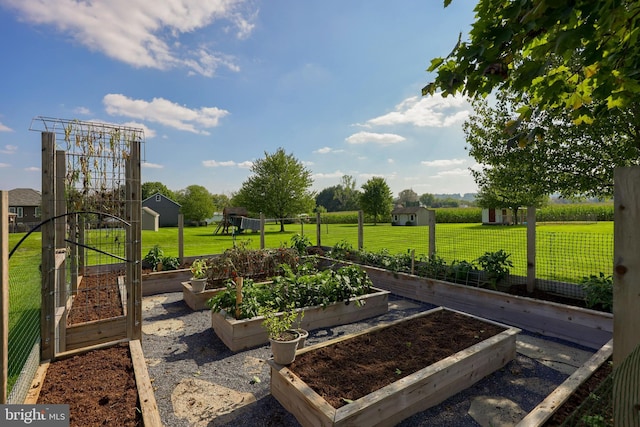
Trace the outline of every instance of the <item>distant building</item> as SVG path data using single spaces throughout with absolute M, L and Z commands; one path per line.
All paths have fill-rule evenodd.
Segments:
M 19 188 L 8 191 L 9 213 L 14 215 L 13 227 L 12 231 L 22 232 L 27 231 L 34 227 L 41 222 L 41 201 L 42 197 L 40 192 L 36 190 L 28 188 Z
M 428 225 L 428 219 L 429 217 L 427 208 L 418 206 L 402 207 L 399 206 L 393 209 L 391 213 L 392 221 L 391 219 L 391 224 L 395 226 L 409 226 Z
M 484 208 L 482 211 L 482 223 L 485 225 L 509 225 L 513 224 L 513 220 L 511 210 L 504 208 Z
M 181 205 L 165 196 L 160 193 L 157 193 L 142 201 L 142 206 L 146 207 L 159 214 L 159 227 L 176 227 L 178 224 L 178 217 L 180 213 Z

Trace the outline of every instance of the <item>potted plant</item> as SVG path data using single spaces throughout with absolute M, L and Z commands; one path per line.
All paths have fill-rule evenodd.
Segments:
M 300 336 L 299 332 L 290 328 L 299 314 L 294 310 L 294 305 L 290 304 L 285 311 L 281 313 L 276 311 L 276 308 L 270 305 L 261 307 L 260 311 L 260 315 L 264 317 L 262 325 L 267 329 L 273 355 L 274 362 L 283 365 L 287 365 L 291 363 L 295 360 L 295 353 L 297 349 Z
M 206 287 L 207 277 L 207 271 L 209 267 L 205 259 L 195 259 L 190 268 L 192 275 L 190 283 L 192 288 L 195 293 L 199 293 L 203 292 Z

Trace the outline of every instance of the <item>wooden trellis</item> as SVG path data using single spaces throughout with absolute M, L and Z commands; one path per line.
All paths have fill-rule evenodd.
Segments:
M 52 360 L 66 353 L 141 337 L 141 183 L 140 175 L 141 147 L 144 136 L 141 129 L 98 123 L 38 117 L 32 121 L 31 130 L 40 130 L 42 137 L 42 267 L 41 360 Z

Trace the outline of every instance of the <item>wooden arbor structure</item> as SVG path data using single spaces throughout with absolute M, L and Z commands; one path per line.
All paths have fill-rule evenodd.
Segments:
M 144 134 L 142 129 L 105 124 L 38 117 L 32 121 L 31 130 L 41 131 L 42 147 L 42 259 L 41 360 L 52 360 L 78 350 L 141 338 L 141 202 L 140 155 Z M 90 295 L 97 295 L 98 299 L 91 299 Z M 66 148 L 58 150 L 58 144 Z

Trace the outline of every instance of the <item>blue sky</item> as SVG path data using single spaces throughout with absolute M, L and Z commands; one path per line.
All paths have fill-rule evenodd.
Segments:
M 463 98 L 420 97 L 420 90 L 432 77 L 425 71 L 433 57 L 447 55 L 461 32 L 465 37 L 473 20 L 474 1 L 458 0 L 445 9 L 441 0 L 357 0 L 341 1 L 249 0 L 108 0 L 0 0 L 0 53 L 3 57 L 0 84 L 0 190 L 22 187 L 40 188 L 40 135 L 29 129 L 34 116 L 104 122 L 144 128 L 145 136 L 142 182 L 159 181 L 175 191 L 197 183 L 213 193 L 232 195 L 249 176 L 252 162 L 282 147 L 312 171 L 315 192 L 340 183 L 342 175 L 352 175 L 358 188 L 374 175 L 384 177 L 395 195 L 407 188 L 419 194 L 476 192 L 477 188 L 468 170 L 476 162 L 466 154 L 462 124 L 472 109 Z

